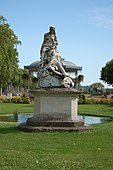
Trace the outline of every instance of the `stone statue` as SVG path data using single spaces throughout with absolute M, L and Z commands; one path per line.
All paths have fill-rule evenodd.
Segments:
M 38 73 L 39 86 L 42 87 L 70 87 L 74 86 L 74 84 L 72 80 L 69 76 L 67 72 L 65 70 L 62 65 L 61 58 L 61 56 L 57 48 L 58 44 L 57 37 L 56 38 L 55 28 L 51 26 L 49 32 L 44 35 L 44 39 L 41 48 L 40 53 L 41 57 L 40 58 L 40 67 Z

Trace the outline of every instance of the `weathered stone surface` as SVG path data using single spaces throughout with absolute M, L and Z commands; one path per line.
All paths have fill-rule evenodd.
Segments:
M 73 94 L 74 96 L 77 95 L 77 96 L 83 92 L 81 91 L 80 91 L 74 88 L 65 88 L 61 87 L 63 88 L 54 87 L 54 88 L 47 87 L 45 88 L 39 88 L 32 90 L 29 91 L 35 95 L 35 93 L 42 94 L 47 93 L 47 95 L 49 91 L 49 95 L 51 93 L 52 95 L 52 93 L 56 94 L 54 93 L 59 94 L 57 93 L 61 94 L 60 93 L 68 95 L 66 94 Z
M 19 128 L 19 130 L 26 132 L 79 132 L 88 131 L 92 130 L 92 127 L 88 125 L 75 127 L 46 127 L 42 126 L 38 127 L 29 126 L 24 123 L 21 123 L 18 128 Z
M 55 119 L 55 117 L 59 118 L 64 117 L 69 119 L 70 120 L 78 120 L 77 114 L 78 104 L 78 96 L 81 92 L 76 90 L 72 88 L 43 88 L 39 89 L 33 90 L 31 92 L 34 96 L 34 106 L 35 104 L 34 112 L 34 116 L 38 116 L 44 114 L 42 115 L 46 114 L 48 118 L 48 115 L 54 117 Z
M 32 126 L 35 127 L 40 127 L 38 126 L 42 127 L 40 126 L 47 127 L 77 127 L 84 126 L 84 121 L 80 120 L 76 121 L 68 120 L 64 119 L 64 120 L 59 118 L 59 119 L 50 118 L 48 119 L 42 119 L 38 118 L 38 115 L 37 117 L 35 116 L 33 117 L 28 119 L 26 123 L 26 125 Z
M 57 37 L 56 35 L 55 28 L 51 26 L 49 32 L 44 35 L 44 39 L 41 47 L 40 54 L 41 55 L 40 60 L 41 58 L 40 64 L 37 75 L 38 79 L 38 85 L 41 87 L 62 87 L 62 86 L 67 88 L 69 87 L 73 87 L 74 85 L 74 83 L 72 79 L 69 75 L 64 68 L 62 63 L 62 59 L 57 47 L 58 45 Z

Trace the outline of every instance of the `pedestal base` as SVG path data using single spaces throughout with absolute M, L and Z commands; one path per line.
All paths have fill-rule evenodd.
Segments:
M 52 126 L 48 127 L 40 126 L 37 127 L 29 126 L 25 123 L 21 123 L 18 128 L 19 128 L 19 130 L 26 132 L 77 132 L 88 131 L 92 130 L 92 127 L 88 125 L 75 127 L 50 127 Z
M 89 130 L 92 128 L 88 125 L 86 125 L 85 126 L 84 121 L 78 119 L 78 113 L 77 115 L 78 109 L 78 97 L 81 92 L 74 89 L 62 88 L 41 88 L 43 89 L 39 89 L 32 91 L 31 91 L 34 96 L 34 116 L 28 119 L 26 123 L 23 123 L 19 125 L 19 129 L 25 131 L 34 132 L 53 131 L 80 131 Z
M 63 88 L 41 88 L 43 89 L 32 90 L 31 92 L 34 96 L 34 116 L 37 117 L 35 116 L 47 115 L 48 118 L 48 115 L 53 117 L 55 119 L 63 119 L 75 120 L 73 121 L 78 120 L 78 115 L 77 117 L 78 109 L 78 97 L 81 92 L 76 90 L 72 88 L 73 89 Z

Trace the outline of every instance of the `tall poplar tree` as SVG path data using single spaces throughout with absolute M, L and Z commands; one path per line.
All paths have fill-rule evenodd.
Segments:
M 11 29 L 9 24 L 8 24 L 6 19 L 2 16 L 0 16 L 0 88 L 5 87 L 13 82 L 11 81 L 15 79 L 18 72 L 18 61 L 19 63 L 18 56 L 17 45 L 21 43 L 18 38 L 15 34 L 13 30 Z

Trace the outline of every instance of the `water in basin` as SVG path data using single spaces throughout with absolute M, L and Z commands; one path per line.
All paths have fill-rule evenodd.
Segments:
M 82 115 L 78 115 L 78 116 L 82 121 L 83 119 L 86 124 L 94 124 L 101 123 L 109 121 L 113 120 L 112 119 L 108 117 L 102 117 L 94 116 Z M 26 121 L 28 118 L 33 116 L 33 114 L 19 114 L 17 119 L 15 120 L 15 119 L 14 115 L 1 115 L 0 117 L 0 121 L 14 122 L 14 121 L 21 123 L 27 122 Z

